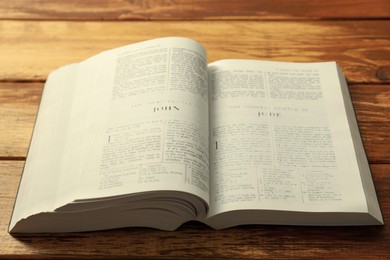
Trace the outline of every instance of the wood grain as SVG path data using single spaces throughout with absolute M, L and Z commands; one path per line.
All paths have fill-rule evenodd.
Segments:
M 0 1 L 0 19 L 75 20 L 173 20 L 294 20 L 317 19 L 381 19 L 390 17 L 390 2 L 378 0 L 330 0 L 326 1 L 318 0 L 281 0 L 276 2 L 272 0 L 264 0 L 260 1 L 252 0 L 241 1 L 231 0 L 223 0 L 223 7 L 220 0 L 163 0 L 159 1 L 153 0 L 112 0 L 108 1 L 102 0 L 70 0 L 66 1 L 56 0 L 20 0 L 16 1 Z
M 296 257 L 301 258 L 325 258 L 340 259 L 344 257 L 364 259 L 369 258 L 385 259 L 389 254 L 390 237 L 386 235 L 390 232 L 390 225 L 379 227 L 300 227 L 278 226 L 243 226 L 220 231 L 214 231 L 203 224 L 192 222 L 184 225 L 174 232 L 166 232 L 144 228 L 129 228 L 107 231 L 65 234 L 20 235 L 15 238 L 6 233 L 23 165 L 23 161 L 0 161 L 0 207 L 3 211 L 0 215 L 0 229 L 1 257 L 51 258 L 55 256 L 61 258 L 74 257 L 78 258 L 121 257 L 128 257 L 132 256 L 136 258 L 155 257 L 176 258 L 180 257 L 195 258 L 257 258 L 261 257 L 270 258 Z M 372 165 L 372 172 L 385 221 L 388 221 L 390 214 L 390 164 L 385 164 Z
M 24 159 L 26 155 L 43 87 L 43 83 L 0 83 L 0 158 L 15 158 Z M 350 90 L 366 151 L 368 158 L 371 163 L 390 163 L 390 86 L 386 85 L 350 85 Z
M 2 60 L 0 64 L 0 81 L 18 81 L 45 80 L 49 72 L 58 67 L 69 63 L 78 62 L 101 51 L 153 38 L 169 36 L 180 36 L 193 38 L 205 46 L 208 51 L 210 62 L 221 59 L 233 58 L 238 59 L 255 59 L 304 62 L 313 61 L 325 61 L 334 60 L 338 62 L 343 69 L 350 83 L 368 83 L 383 84 L 390 83 L 390 21 L 360 21 L 274 22 L 212 22 L 208 21 L 194 22 L 123 22 L 119 23 L 103 22 L 47 22 L 25 21 L 0 21 L 0 56 Z
M 24 159 L 26 155 L 32 132 L 43 88 L 43 83 L 28 83 L 10 84 L 0 83 L 0 159 Z
M 363 141 L 368 158 L 371 163 L 390 163 L 390 85 L 349 85 L 350 92 Z

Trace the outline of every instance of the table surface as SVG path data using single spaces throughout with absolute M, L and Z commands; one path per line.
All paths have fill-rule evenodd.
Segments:
M 347 77 L 359 125 L 385 221 L 390 220 L 390 0 L 296 0 L 292 1 L 180 0 L 155 1 L 151 0 L 87 0 L 83 1 L 41 0 L 0 1 L 0 258 L 110 258 L 114 257 L 159 258 L 274 258 L 310 258 L 315 257 L 334 258 L 349 257 L 390 259 L 390 224 L 380 227 L 325 227 L 245 226 L 215 231 L 202 224 L 193 222 L 187 223 L 174 232 L 165 232 L 143 228 L 127 228 L 109 231 L 50 235 L 26 235 L 13 237 L 6 233 L 45 79 L 50 71 L 62 65 L 80 61 L 103 50 L 154 38 L 168 36 L 181 36 L 196 39 L 208 49 L 209 62 L 227 58 L 254 59 L 281 61 L 325 61 L 334 60 L 340 65 Z

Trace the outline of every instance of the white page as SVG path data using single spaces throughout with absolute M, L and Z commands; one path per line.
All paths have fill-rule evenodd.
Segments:
M 305 64 L 236 60 L 224 60 L 209 64 L 209 72 L 211 92 L 210 97 L 210 178 L 210 208 L 209 217 L 222 212 L 243 209 L 257 209 L 326 212 L 366 212 L 367 210 L 358 167 L 344 106 L 335 63 L 315 63 Z
M 56 192 L 59 188 L 59 175 L 58 166 L 63 158 L 67 128 L 71 111 L 72 98 L 77 70 L 77 64 L 65 66 L 51 73 L 46 82 L 41 101 L 27 157 L 19 187 L 10 225 L 10 229 L 14 226 L 18 220 L 40 212 L 49 211 L 53 209 L 56 202 Z
M 57 195 L 57 207 L 76 199 L 110 196 L 157 190 L 174 190 L 192 193 L 208 201 L 208 125 L 207 58 L 205 50 L 195 41 L 183 38 L 163 38 L 123 47 L 102 53 L 80 64 L 79 74 L 74 99 L 61 174 L 61 186 Z

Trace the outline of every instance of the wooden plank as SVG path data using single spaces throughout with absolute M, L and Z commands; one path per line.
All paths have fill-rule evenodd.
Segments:
M 0 159 L 16 159 L 25 158 L 30 140 L 40 100 L 42 94 L 43 84 L 39 83 L 10 84 L 0 83 Z
M 390 163 L 390 85 L 350 85 L 349 88 L 360 130 L 367 155 L 371 163 Z
M 0 83 L 0 158 L 7 159 L 15 158 L 24 159 L 26 155 L 43 87 L 43 83 Z M 371 163 L 390 163 L 390 85 L 350 85 L 351 94 L 365 147 L 368 158 Z
M 318 0 L 281 0 L 276 2 L 272 0 L 257 1 L 253 0 L 240 1 L 232 0 L 165 0 L 161 1 L 149 0 L 132 0 L 128 1 L 118 0 L 105 1 L 101 0 L 85 0 L 81 1 L 73 0 L 68 1 L 54 0 L 20 0 L 16 1 L 0 1 L 0 19 L 26 19 L 49 20 L 172 20 L 292 20 L 315 19 L 378 19 L 390 17 L 390 2 L 379 0 L 330 0 L 326 1 Z
M 117 230 L 67 234 L 33 235 L 25 235 L 13 237 L 6 233 L 23 165 L 23 161 L 0 161 L 0 209 L 0 237 L 1 247 L 0 258 L 10 257 L 17 258 L 49 258 L 58 257 L 91 258 L 106 257 L 111 259 L 117 257 L 134 257 L 139 258 L 154 257 L 220 258 L 283 258 L 287 257 L 304 258 L 328 258 L 341 259 L 345 257 L 364 259 L 369 258 L 388 259 L 390 255 L 389 247 L 390 241 L 390 225 L 379 227 L 299 227 L 277 226 L 243 226 L 220 231 L 215 231 L 199 223 L 187 223 L 174 232 L 166 232 L 143 228 L 126 228 Z M 372 165 L 372 171 L 383 214 L 387 221 L 390 215 L 390 165 Z
M 390 21 L 342 21 L 292 22 L 143 22 L 123 22 L 119 23 L 101 22 L 47 22 L 25 21 L 0 21 L 0 81 L 13 81 L 44 80 L 49 72 L 62 65 L 80 61 L 97 53 L 104 50 L 149 39 L 174 35 L 193 38 L 205 46 L 209 54 L 209 61 L 231 58 L 306 62 L 336 60 L 344 70 L 350 83 L 390 83 Z

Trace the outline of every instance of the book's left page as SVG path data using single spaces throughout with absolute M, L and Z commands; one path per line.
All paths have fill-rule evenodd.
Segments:
M 172 37 L 147 41 L 107 51 L 74 65 L 61 68 L 50 75 L 46 85 L 11 224 L 10 229 L 21 219 L 43 212 L 57 211 L 72 202 L 80 202 L 77 206 L 73 203 L 67 210 L 83 209 L 82 203 L 132 194 L 140 194 L 162 192 L 182 192 L 188 200 L 188 194 L 198 198 L 195 212 L 205 215 L 208 202 L 208 120 L 207 55 L 205 49 L 198 43 L 189 39 Z

